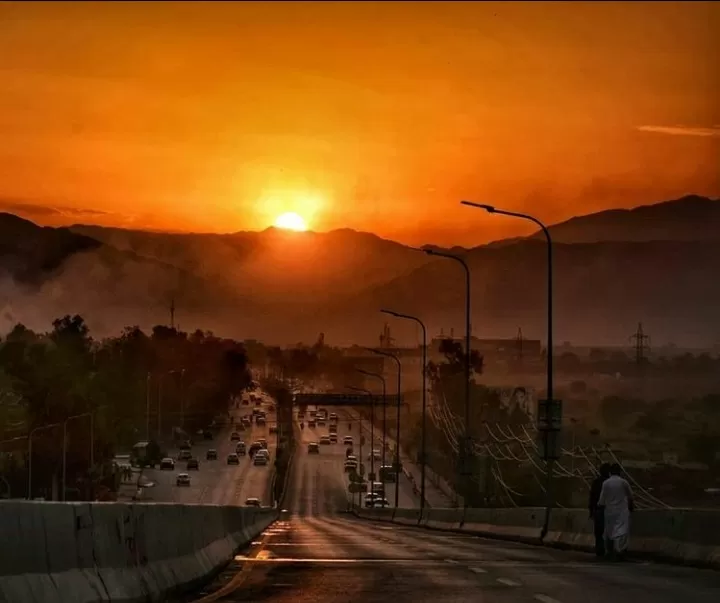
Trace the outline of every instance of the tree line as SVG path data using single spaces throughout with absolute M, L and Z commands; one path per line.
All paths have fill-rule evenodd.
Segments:
M 0 452 L 0 493 L 23 496 L 28 491 L 29 440 L 32 444 L 32 496 L 56 497 L 62 462 L 63 427 L 67 437 L 67 499 L 93 499 L 99 489 L 112 489 L 114 480 L 112 459 L 117 453 L 129 451 L 133 444 L 147 439 L 167 444 L 173 439 L 210 427 L 217 415 L 227 415 L 229 400 L 251 386 L 252 382 L 246 350 L 242 343 L 198 330 L 190 333 L 158 324 L 148 334 L 136 326 L 125 328 L 119 336 L 94 340 L 82 316 L 67 316 L 53 321 L 51 331 L 39 334 L 18 323 L 0 342 Z

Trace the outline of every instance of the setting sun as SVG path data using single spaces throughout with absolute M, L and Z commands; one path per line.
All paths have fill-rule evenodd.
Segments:
M 288 230 L 299 231 L 307 231 L 307 225 L 304 219 L 299 214 L 292 212 L 287 212 L 280 215 L 276 220 L 274 225 L 279 228 Z

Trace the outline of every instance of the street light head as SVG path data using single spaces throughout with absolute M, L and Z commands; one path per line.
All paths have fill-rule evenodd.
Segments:
M 482 204 L 464 200 L 460 202 L 461 204 L 472 207 L 483 209 L 489 213 L 495 213 L 496 209 L 494 206 L 486 204 Z

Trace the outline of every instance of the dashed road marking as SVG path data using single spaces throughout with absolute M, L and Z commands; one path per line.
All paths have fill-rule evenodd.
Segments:
M 510 579 L 504 578 L 497 578 L 497 582 L 498 582 L 507 586 L 517 587 L 522 585 L 518 582 Z
M 534 598 L 542 603 L 560 603 L 559 601 L 549 596 L 542 594 L 536 594 L 535 593 Z
M 459 564 L 459 561 L 458 561 L 451 559 L 445 559 L 443 560 L 447 563 L 454 564 Z
M 487 570 L 484 569 L 479 567 L 470 567 L 469 570 L 475 573 L 479 574 L 483 574 L 487 573 Z

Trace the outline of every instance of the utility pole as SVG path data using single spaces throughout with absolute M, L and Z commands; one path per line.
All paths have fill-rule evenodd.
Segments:
M 170 325 L 173 330 L 175 327 L 175 307 L 174 298 L 175 297 L 171 298 L 170 313 Z
M 522 330 L 519 326 L 516 338 L 516 357 L 519 364 L 521 364 L 523 359 L 523 344 L 524 340 Z
M 650 347 L 650 337 L 644 333 L 642 324 L 640 321 L 638 324 L 637 330 L 629 339 L 634 342 L 636 363 L 639 367 L 645 364 Z

